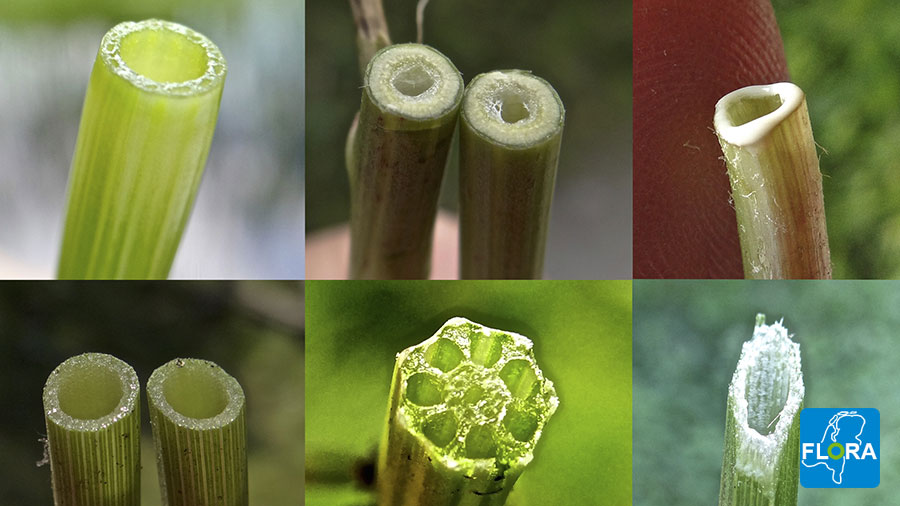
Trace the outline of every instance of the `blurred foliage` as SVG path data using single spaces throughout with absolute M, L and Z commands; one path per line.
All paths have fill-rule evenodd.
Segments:
M 742 343 L 751 338 L 757 312 L 765 313 L 768 323 L 781 319 L 799 344 L 806 390 L 805 407 L 875 407 L 881 411 L 881 445 L 886 448 L 881 461 L 881 484 L 878 488 L 845 490 L 799 488 L 800 506 L 825 506 L 896 503 L 896 492 L 900 482 L 900 458 L 889 450 L 900 445 L 900 377 L 896 372 L 900 359 L 900 340 L 896 339 L 900 323 L 900 284 L 895 282 L 777 281 L 757 282 L 735 281 L 639 281 L 634 282 L 634 503 L 643 506 L 682 504 L 716 504 L 723 453 L 727 389 L 739 357 Z
M 131 18 L 135 21 L 151 16 L 170 17 L 183 6 L 183 0 L 155 0 L 133 1 L 111 0 L 4 0 L 0 5 L 0 19 L 20 21 L 53 21 L 64 22 L 81 17 L 88 13 L 109 18 Z M 209 8 L 210 5 L 233 5 L 239 0 L 193 0 L 195 6 Z
M 806 92 L 814 136 L 822 148 L 821 167 L 824 177 L 825 202 L 835 278 L 900 278 L 900 170 L 900 65 L 900 3 L 893 0 L 825 0 L 819 1 L 773 0 L 775 11 L 784 41 L 791 78 Z
M 631 504 L 631 283 L 626 281 L 582 282 L 533 281 L 439 282 L 307 281 L 307 351 L 306 505 L 356 506 L 375 502 L 356 477 L 373 460 L 383 427 L 395 354 L 428 338 L 449 318 L 460 315 L 491 327 L 522 333 L 533 340 L 538 365 L 554 383 L 561 402 L 537 446 L 534 460 L 516 484 L 509 502 L 517 506 L 561 504 Z
M 515 68 L 529 70 L 551 82 L 564 102 L 567 114 L 548 242 L 547 276 L 575 279 L 612 279 L 631 278 L 631 1 L 598 2 L 587 0 L 488 2 L 480 0 L 430 1 L 425 12 L 424 41 L 449 57 L 460 70 L 466 83 L 479 74 L 493 70 Z M 310 2 L 307 6 L 307 95 L 308 99 L 307 160 L 307 185 L 315 190 L 308 195 L 306 228 L 308 232 L 349 219 L 349 192 L 344 160 L 344 147 L 349 126 L 360 104 L 360 78 L 355 44 L 356 32 L 348 0 Z M 384 1 L 387 20 L 393 42 L 410 42 L 416 39 L 415 12 L 417 0 Z M 453 210 L 457 207 L 458 175 L 453 155 L 442 186 L 441 207 Z
M 239 380 L 246 395 L 249 448 L 248 454 L 251 504 L 274 505 L 296 505 L 302 489 L 303 373 L 302 317 L 303 295 L 300 283 L 177 283 L 130 283 L 8 282 L 0 284 L 0 403 L 5 411 L 0 423 L 0 464 L 6 475 L 0 482 L 0 505 L 52 504 L 49 466 L 35 467 L 43 452 L 39 440 L 45 433 L 41 395 L 46 378 L 59 363 L 71 356 L 89 351 L 108 352 L 133 366 L 144 387 L 153 369 L 178 356 L 211 359 Z M 152 506 L 161 502 L 145 393 L 142 389 L 142 504 Z

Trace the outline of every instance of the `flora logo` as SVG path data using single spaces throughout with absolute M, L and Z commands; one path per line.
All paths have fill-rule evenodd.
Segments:
M 806 488 L 876 488 L 880 481 L 880 412 L 874 408 L 848 409 L 818 408 L 808 408 L 801 411 L 800 426 L 801 456 L 800 479 L 801 485 Z

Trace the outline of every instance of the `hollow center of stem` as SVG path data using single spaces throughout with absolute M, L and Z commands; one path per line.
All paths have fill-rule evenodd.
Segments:
M 767 435 L 774 431 L 780 414 L 783 410 L 788 397 L 791 381 L 792 371 L 787 360 L 788 350 L 783 346 L 773 344 L 760 350 L 754 363 L 749 367 L 746 377 L 745 397 L 748 403 L 748 425 L 762 435 Z
M 58 396 L 60 409 L 73 418 L 84 420 L 94 420 L 109 415 L 119 403 L 124 393 L 123 387 L 120 377 L 113 370 L 88 365 L 72 368 L 62 373 L 66 376 L 61 378 Z
M 774 94 L 775 95 L 747 97 L 735 101 L 728 107 L 727 112 L 728 119 L 733 126 L 740 126 L 771 113 L 778 109 L 784 102 L 781 96 Z
M 125 64 L 137 73 L 158 82 L 182 82 L 192 80 L 203 76 L 207 70 L 208 59 L 206 49 L 182 34 L 161 28 L 157 29 L 148 28 L 125 35 L 121 43 L 120 54 Z
M 520 91 L 515 89 L 505 88 L 499 92 L 497 99 L 494 106 L 501 119 L 506 123 L 511 124 L 527 119 L 530 115 L 528 104 Z
M 222 413 L 227 406 L 228 400 L 224 386 L 221 380 L 214 372 L 215 368 L 204 364 L 192 366 L 188 365 L 174 370 L 166 379 L 163 387 L 166 400 L 173 409 L 184 416 L 199 419 L 212 418 Z
M 397 73 L 393 80 L 393 86 L 401 93 L 410 97 L 417 97 L 431 88 L 436 83 L 433 77 L 421 63 L 414 63 Z

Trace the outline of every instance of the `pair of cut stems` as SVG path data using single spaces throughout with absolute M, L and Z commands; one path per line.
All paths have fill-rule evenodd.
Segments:
M 45 385 L 43 399 L 55 506 L 136 506 L 140 504 L 140 386 L 136 373 L 128 364 L 112 356 L 99 353 L 87 353 L 67 359 L 52 372 Z M 248 506 L 246 450 L 245 403 L 243 392 L 237 381 L 212 362 L 195 359 L 175 359 L 155 370 L 148 381 L 147 391 L 157 455 L 163 503 L 172 506 L 219 505 L 226 506 Z
M 737 219 L 745 277 L 761 279 L 831 278 L 832 271 L 825 218 L 821 175 L 804 93 L 793 83 L 777 83 L 771 85 L 746 87 L 725 95 L 716 106 L 714 124 L 726 161 Z
M 725 445 L 719 499 L 719 506 L 796 506 L 799 478 L 799 444 L 800 418 L 805 390 L 802 375 L 799 345 L 793 342 L 781 322 L 766 326 L 764 315 L 758 314 L 752 339 L 743 345 L 741 355 L 729 388 L 726 416 Z
M 379 506 L 460 505 L 498 506 L 504 504 L 514 484 L 533 457 L 533 450 L 547 422 L 557 408 L 559 402 L 552 382 L 544 377 L 534 358 L 532 342 L 524 336 L 488 328 L 462 318 L 452 318 L 429 339 L 398 354 L 394 370 L 386 422 L 378 460 L 377 485 Z
M 358 122 L 351 128 L 346 154 L 351 193 L 351 278 L 428 278 L 432 237 L 440 185 L 458 118 L 460 122 L 460 262 L 462 278 L 541 278 L 548 221 L 564 120 L 564 106 L 553 88 L 545 81 L 521 70 L 497 71 L 476 76 L 467 88 L 450 60 L 432 48 L 419 44 L 399 44 L 381 49 L 369 63 L 364 78 L 364 89 Z
M 167 278 L 199 185 L 212 139 L 226 73 L 226 61 L 217 47 L 207 37 L 179 24 L 152 19 L 137 23 L 128 21 L 115 26 L 103 37 L 88 85 L 69 180 L 66 219 L 58 270 L 58 278 Z

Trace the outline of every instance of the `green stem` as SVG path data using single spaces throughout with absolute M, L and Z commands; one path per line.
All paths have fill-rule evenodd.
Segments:
M 826 226 L 821 175 L 804 93 L 793 83 L 777 83 L 771 85 L 746 87 L 728 94 L 717 103 L 714 124 L 724 154 L 732 189 L 732 197 L 737 217 L 745 277 L 760 279 L 830 278 L 832 273 Z
M 549 83 L 524 71 L 511 70 L 492 72 L 476 76 L 467 88 L 461 111 L 460 146 L 460 248 L 461 278 L 468 279 L 526 278 L 536 279 L 542 276 L 548 222 L 556 175 L 565 114 L 563 105 L 557 93 Z
M 155 445 L 157 451 L 160 485 L 164 504 L 172 506 L 248 506 L 248 486 L 246 449 L 245 398 L 239 383 L 213 362 L 196 359 L 175 359 L 156 369 L 148 380 L 147 391 Z
M 358 124 L 354 137 L 350 140 L 348 166 L 351 191 L 351 277 L 365 279 L 428 278 L 432 235 L 435 220 L 440 186 L 464 88 L 460 73 L 445 56 L 430 47 L 417 44 L 400 44 L 385 48 L 378 52 L 368 66 Z
M 799 476 L 799 426 L 804 394 L 799 345 L 793 342 L 781 322 L 766 326 L 764 315 L 758 314 L 752 339 L 743 345 L 741 355 L 729 388 L 726 418 L 725 445 L 719 499 L 719 506 L 796 506 Z
M 457 505 L 498 506 L 504 504 L 515 482 L 533 457 L 533 450 L 558 402 L 553 383 L 544 377 L 535 360 L 531 341 L 520 335 L 488 328 L 461 318 L 452 318 L 429 340 L 400 352 L 395 363 L 387 420 L 378 460 L 377 485 L 380 506 Z
M 69 181 L 67 214 L 58 271 L 59 278 L 164 278 L 168 275 L 200 181 L 215 127 L 227 65 L 218 48 L 204 36 L 179 24 L 156 20 L 138 22 L 125 22 L 115 26 L 104 36 L 88 84 Z
M 54 500 L 55 506 L 139 506 L 140 499 L 140 387 L 137 375 L 129 365 L 113 356 L 97 353 L 87 353 L 67 359 L 53 371 L 46 382 L 43 393 L 43 404 L 48 440 Z

